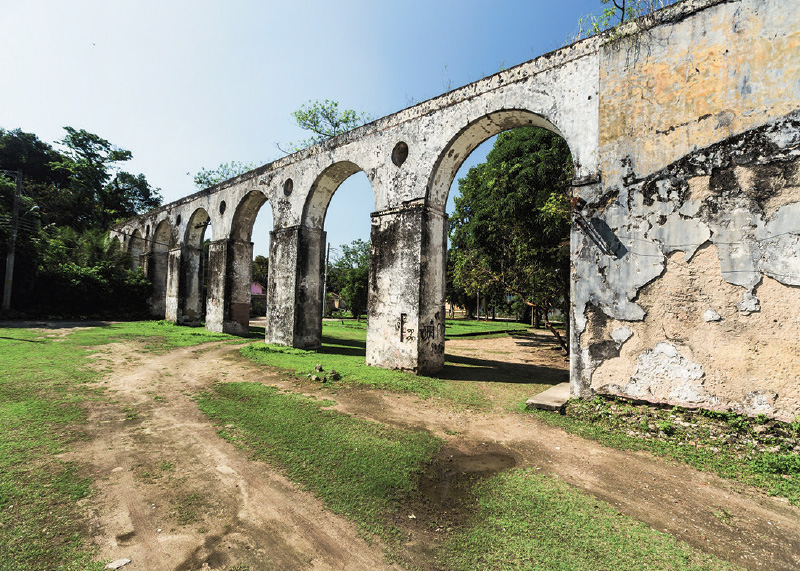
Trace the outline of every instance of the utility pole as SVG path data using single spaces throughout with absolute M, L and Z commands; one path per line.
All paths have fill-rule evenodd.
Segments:
M 15 175 L 15 190 L 12 211 L 12 222 L 6 258 L 5 276 L 2 306 L 2 312 L 7 314 L 10 310 L 11 296 L 12 289 L 16 242 L 19 222 L 19 207 L 21 191 L 21 183 L 22 173 L 19 171 L 2 171 L 3 173 Z
M 323 320 L 327 313 L 327 284 L 328 268 L 331 248 L 330 243 L 327 243 L 327 249 L 324 272 L 323 289 L 322 313 Z

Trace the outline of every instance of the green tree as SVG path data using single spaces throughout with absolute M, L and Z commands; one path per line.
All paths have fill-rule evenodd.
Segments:
M 569 187 L 573 174 L 572 160 L 567 144 L 560 136 L 541 128 L 520 128 L 500 134 L 494 147 L 487 156 L 486 162 L 470 169 L 466 177 L 458 181 L 461 195 L 455 199 L 455 211 L 450 218 L 450 239 L 454 284 L 471 296 L 476 294 L 497 304 L 505 303 L 510 295 L 545 316 L 548 310 L 558 307 L 567 315 L 569 310 Z
M 131 151 L 118 148 L 98 135 L 69 127 L 64 127 L 67 133 L 61 144 L 65 149 L 59 161 L 51 163 L 55 170 L 67 174 L 74 207 L 72 226 L 81 230 L 94 227 L 107 228 L 116 220 L 127 218 L 161 205 L 160 191 L 150 187 L 143 175 L 135 175 L 119 170 L 118 164 L 132 159 Z
M 83 130 L 67 127 L 62 152 L 41 141 L 35 134 L 14 130 L 0 129 L 0 169 L 19 171 L 23 173 L 19 229 L 16 245 L 12 307 L 35 313 L 54 315 L 83 315 L 112 312 L 117 306 L 124 316 L 124 307 L 141 309 L 146 299 L 147 281 L 141 273 L 128 271 L 129 261 L 116 240 L 110 240 L 106 231 L 114 220 L 132 216 L 159 205 L 161 201 L 158 190 L 151 188 L 143 174 L 135 175 L 120 170 L 118 165 L 131 158 L 131 152 L 114 147 L 105 139 Z M 6 177 L 0 177 L 0 236 L 6 244 L 14 189 Z
M 252 268 L 252 280 L 260 284 L 267 288 L 269 262 L 269 258 L 262 255 L 256 255 L 253 261 Z
M 210 187 L 245 173 L 256 168 L 255 163 L 247 163 L 235 161 L 221 163 L 217 168 L 208 170 L 203 168 L 193 176 L 193 181 L 196 187 L 200 190 Z
M 339 111 L 339 102 L 327 100 L 321 101 L 310 101 L 291 113 L 299 127 L 312 133 L 311 137 L 297 142 L 289 143 L 287 151 L 278 147 L 283 152 L 295 152 L 341 134 L 368 122 L 372 119 L 364 112 L 359 113 L 351 109 Z
M 328 291 L 338 293 L 345 301 L 354 317 L 360 320 L 361 313 L 367 308 L 370 247 L 369 242 L 357 238 L 349 245 L 341 245 L 341 255 L 331 265 L 328 271 Z
M 63 160 L 63 156 L 50 145 L 40 140 L 35 134 L 23 132 L 19 129 L 9 130 L 0 128 L 0 169 L 22 172 L 22 193 L 25 211 L 34 205 L 40 206 L 38 214 L 43 224 L 68 225 L 74 219 L 75 200 L 71 192 L 69 175 L 52 166 Z M 0 209 L 4 213 L 11 213 L 13 197 L 13 181 L 9 190 L 4 190 L 0 202 Z

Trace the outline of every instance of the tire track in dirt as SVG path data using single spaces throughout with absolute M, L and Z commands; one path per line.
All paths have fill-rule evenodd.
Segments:
M 250 565 L 252 569 L 386 569 L 381 546 L 359 539 L 354 525 L 327 512 L 320 502 L 259 461 L 255 462 L 220 437 L 190 398 L 220 380 L 252 381 L 319 396 L 319 385 L 284 378 L 241 357 L 236 346 L 214 344 L 157 355 L 139 353 L 135 343 L 109 345 L 115 371 L 104 379 L 117 403 L 98 403 L 90 406 L 91 439 L 77 448 L 70 458 L 95 467 L 98 493 L 89 503 L 95 507 L 95 539 L 104 558 L 132 558 L 130 569 L 224 569 L 236 563 Z M 458 411 L 432 400 L 421 401 L 415 396 L 337 387 L 334 409 L 366 419 L 402 427 L 428 430 L 446 440 L 448 448 L 469 456 L 500 447 L 514 457 L 517 466 L 541 470 L 610 503 L 620 512 L 685 541 L 699 549 L 751 569 L 791 570 L 800 568 L 800 511 L 786 502 L 682 465 L 668 463 L 647 453 L 615 451 L 519 414 Z M 192 526 L 175 523 L 175 499 L 194 493 L 201 495 L 199 521 Z M 420 528 L 413 541 L 438 541 L 424 528 L 428 522 L 419 517 L 409 524 Z M 174 470 L 149 479 L 144 474 L 158 473 L 158 462 L 174 462 Z M 122 407 L 136 408 L 136 418 L 128 421 Z M 415 560 L 430 548 L 415 546 Z
M 398 569 L 385 563 L 380 543 L 368 544 L 359 536 L 355 525 L 327 511 L 317 498 L 302 490 L 262 463 L 250 461 L 245 453 L 221 439 L 191 398 L 227 375 L 242 380 L 258 381 L 264 375 L 254 368 L 248 370 L 230 358 L 236 347 L 207 346 L 176 350 L 164 355 L 142 354 L 134 343 L 109 345 L 106 351 L 114 370 L 101 381 L 108 390 L 108 399 L 89 405 L 88 440 L 75 445 L 67 459 L 92 467 L 96 493 L 88 500 L 95 543 L 104 559 L 128 558 L 132 561 L 125 569 L 189 571 L 202 568 L 225 569 L 237 564 L 260 570 L 280 569 L 347 570 Z

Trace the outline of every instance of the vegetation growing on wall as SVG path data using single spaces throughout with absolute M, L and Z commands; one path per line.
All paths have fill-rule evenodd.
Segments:
M 295 152 L 346 132 L 371 121 L 371 117 L 364 112 L 360 113 L 351 109 L 339 110 L 339 102 L 327 100 L 321 101 L 317 100 L 302 104 L 300 108 L 291 113 L 298 127 L 311 133 L 309 138 L 289 143 L 286 150 L 277 145 L 282 152 Z
M 622 24 L 650 14 L 655 11 L 676 3 L 682 0 L 600 0 L 604 8 L 599 14 L 590 14 L 579 20 L 579 28 L 575 36 L 570 39 L 571 42 L 598 34 Z
M 251 162 L 249 163 L 235 161 L 221 163 L 218 167 L 211 169 L 207 169 L 203 168 L 193 176 L 193 181 L 196 187 L 200 190 L 210 187 L 254 169 L 257 165 Z

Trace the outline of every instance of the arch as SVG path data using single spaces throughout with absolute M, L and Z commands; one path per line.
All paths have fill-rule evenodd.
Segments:
M 205 317 L 206 309 L 206 290 L 207 254 L 204 248 L 204 240 L 207 229 L 211 224 L 211 219 L 207 211 L 203 208 L 197 208 L 192 214 L 187 222 L 181 254 L 181 267 L 179 287 L 179 298 L 180 302 L 178 318 L 179 323 L 194 326 L 200 326 Z
M 200 207 L 193 212 L 187 223 L 184 239 L 185 246 L 196 247 L 201 246 L 204 238 L 207 227 L 211 224 L 211 219 L 208 213 L 204 208 Z
M 120 240 L 120 237 L 114 234 L 109 234 L 110 247 L 110 251 L 114 253 L 115 255 L 124 253 L 123 246 L 123 241 Z
M 459 169 L 470 154 L 484 141 L 505 131 L 522 127 L 539 127 L 554 133 L 566 141 L 561 131 L 546 118 L 539 114 L 523 109 L 510 109 L 491 112 L 471 122 L 453 136 L 440 154 L 431 172 L 426 190 L 426 206 L 428 210 L 422 223 L 421 257 L 424 261 L 420 281 L 419 330 L 426 326 L 431 332 L 426 340 L 419 340 L 419 369 L 431 372 L 439 371 L 444 363 L 444 353 L 445 339 L 438 329 L 444 321 L 445 283 L 447 260 L 447 223 L 446 204 L 451 186 Z M 575 172 L 575 165 L 573 160 L 573 177 Z
M 167 252 L 174 247 L 175 242 L 170 224 L 168 219 L 162 219 L 156 226 L 151 243 L 151 253 L 163 252 Z
M 267 197 L 260 191 L 254 190 L 249 192 L 240 200 L 233 217 L 230 237 L 234 240 L 251 241 L 252 233 L 256 218 L 261 208 L 268 201 Z
M 267 325 L 267 339 L 290 339 L 293 346 L 310 349 L 321 346 L 323 300 L 325 287 L 324 275 L 326 242 L 325 221 L 333 195 L 346 180 L 356 173 L 363 172 L 369 182 L 373 200 L 372 209 L 375 205 L 375 192 L 369 177 L 360 166 L 348 159 L 332 163 L 320 173 L 311 186 L 305 201 L 300 226 L 274 232 L 271 247 L 270 265 L 267 304 L 272 312 L 284 303 L 278 300 L 282 290 L 294 291 L 294 304 L 298 309 L 291 331 L 275 329 L 270 319 Z M 281 269 L 287 267 L 297 267 L 297 279 Z
M 528 110 L 520 109 L 510 109 L 491 112 L 471 122 L 453 137 L 437 159 L 428 182 L 426 193 L 426 202 L 433 209 L 444 211 L 450 188 L 459 169 L 467 158 L 480 144 L 499 133 L 520 127 L 539 127 L 552 131 L 566 140 L 562 132 L 544 116 Z
M 141 267 L 141 257 L 145 250 L 145 243 L 143 238 L 139 229 L 135 229 L 132 234 L 127 249 L 127 253 L 130 258 L 130 267 L 135 270 Z
M 148 267 L 148 276 L 152 284 L 151 307 L 151 312 L 154 317 L 164 318 L 166 311 L 167 284 L 169 260 L 169 251 L 174 245 L 172 230 L 168 219 L 163 219 L 156 225 L 150 245 L 150 259 Z
M 239 202 L 233 217 L 229 240 L 217 246 L 221 249 L 220 259 L 224 260 L 225 278 L 214 293 L 221 302 L 222 314 L 217 316 L 217 320 L 222 322 L 210 325 L 211 319 L 207 319 L 207 327 L 216 327 L 225 332 L 242 335 L 248 335 L 251 303 L 251 292 L 253 256 L 253 248 L 252 235 L 257 217 L 263 206 L 268 203 L 268 198 L 260 191 L 254 190 L 247 193 Z
M 302 218 L 302 225 L 306 227 L 321 230 L 324 226 L 325 219 L 332 196 L 344 181 L 357 172 L 363 172 L 362 168 L 350 161 L 340 161 L 328 167 L 320 174 L 312 185 L 304 206 Z M 375 200 L 373 188 L 373 201 Z

